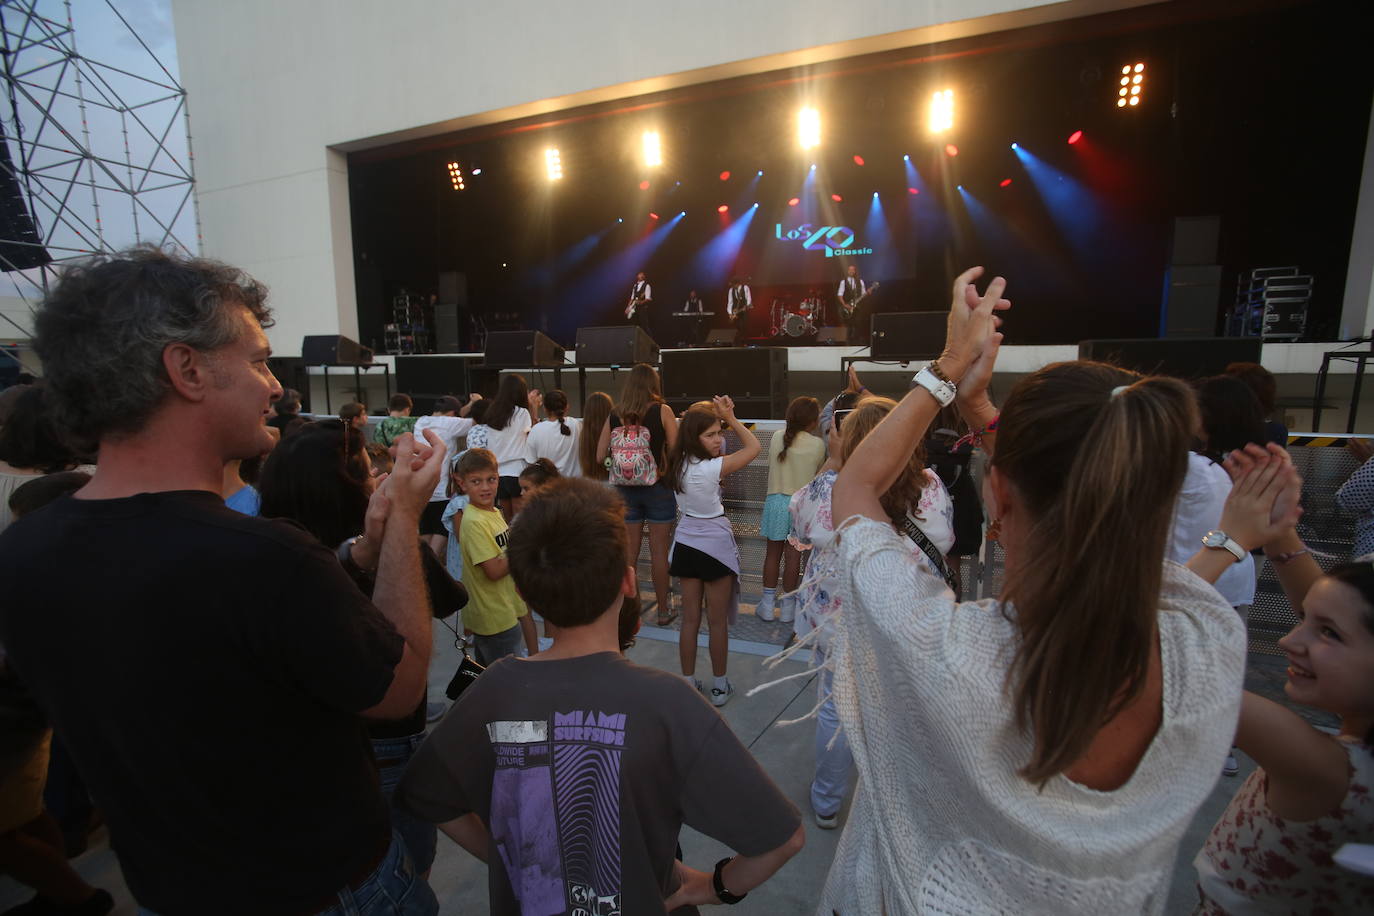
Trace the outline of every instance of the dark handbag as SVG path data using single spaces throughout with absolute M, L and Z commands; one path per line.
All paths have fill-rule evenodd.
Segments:
M 472 684 L 485 669 L 483 666 L 469 656 L 467 644 L 462 644 L 463 657 L 458 667 L 446 688 L 445 693 L 448 698 L 456 701 L 465 689 Z

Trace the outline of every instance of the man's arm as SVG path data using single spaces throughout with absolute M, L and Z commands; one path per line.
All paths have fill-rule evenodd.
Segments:
M 764 883 L 804 847 L 805 829 L 799 826 L 786 842 L 772 850 L 756 856 L 735 855 L 722 869 L 722 884 L 732 894 L 743 895 Z M 677 891 L 665 901 L 665 908 L 670 912 L 680 907 L 690 905 L 712 905 L 721 903 L 714 891 L 713 874 L 688 867 L 679 861 L 676 866 L 681 883 Z
M 424 694 L 432 648 L 432 610 L 422 574 L 419 539 L 415 536 L 421 512 L 438 481 L 447 454 L 441 438 L 431 430 L 425 432 L 425 444 L 418 444 L 409 432 L 397 438 L 394 469 L 381 486 L 383 512 L 380 556 L 372 602 L 393 625 L 405 641 L 402 657 L 394 670 L 392 681 L 381 702 L 363 712 L 363 716 L 385 719 L 402 717 L 414 709 Z M 369 519 L 375 531 L 378 522 L 370 506 Z

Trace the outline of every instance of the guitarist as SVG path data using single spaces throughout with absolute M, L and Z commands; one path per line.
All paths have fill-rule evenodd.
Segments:
M 745 345 L 745 328 L 749 311 L 752 309 L 752 298 L 750 288 L 740 276 L 733 276 L 730 281 L 730 285 L 727 295 L 726 312 L 736 329 L 736 343 L 741 346 Z
M 847 341 L 850 345 L 858 345 L 863 343 L 863 332 L 866 322 L 861 321 L 861 306 L 868 293 L 864 280 L 859 275 L 857 265 L 852 264 L 848 267 L 846 277 L 841 280 L 837 293 L 841 319 L 848 330 Z
M 648 310 L 652 303 L 651 287 L 647 280 L 644 272 L 640 271 L 637 275 L 631 290 L 628 304 L 625 312 L 626 320 L 648 331 Z

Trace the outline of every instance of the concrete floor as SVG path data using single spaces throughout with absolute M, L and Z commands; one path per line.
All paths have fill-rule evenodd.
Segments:
M 807 800 L 812 767 L 814 726 L 809 722 L 791 726 L 777 726 L 777 720 L 799 717 L 811 709 L 816 699 L 815 677 L 790 681 L 749 698 L 743 695 L 755 685 L 802 669 L 800 662 L 789 662 L 774 670 L 763 670 L 763 654 L 773 649 L 762 644 L 741 642 L 730 658 L 730 676 L 738 693 L 721 711 L 726 721 L 807 818 L 808 835 L 806 848 L 767 883 L 731 911 L 747 914 L 800 914 L 813 912 L 841 832 L 815 829 Z M 479 914 L 488 912 L 485 867 L 441 836 L 431 881 L 445 914 Z M 1191 860 L 1244 776 L 1252 770 L 1254 765 L 1240 754 L 1241 776 L 1222 779 L 1198 814 L 1181 846 L 1166 913 L 1189 914 L 1196 900 Z M 109 889 L 117 900 L 116 914 L 134 914 L 137 910 L 125 887 L 115 858 L 102 835 L 96 837 L 91 849 L 76 860 L 76 867 L 91 884 Z M 676 633 L 649 628 L 629 654 L 638 663 L 677 671 Z M 458 657 L 451 634 L 436 622 L 436 660 L 432 667 L 431 696 L 439 698 Z M 685 827 L 681 841 L 687 863 L 705 869 L 726 854 L 722 846 Z M 1271 695 L 1276 676 L 1274 660 L 1253 656 L 1246 685 Z M 27 899 L 31 893 L 9 878 L 0 878 L 0 911 Z M 704 650 L 699 654 L 698 675 L 710 674 Z

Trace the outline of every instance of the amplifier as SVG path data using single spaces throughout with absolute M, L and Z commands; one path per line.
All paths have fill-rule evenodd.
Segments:
M 372 350 L 342 335 L 308 335 L 303 338 L 301 349 L 301 355 L 305 365 L 312 366 L 326 365 L 335 366 L 371 365 L 373 361 Z
M 659 357 L 659 347 L 642 329 L 636 326 L 578 328 L 576 346 L 577 362 L 579 366 L 630 366 L 638 363 L 657 364 Z
M 558 368 L 564 366 L 564 348 L 539 331 L 489 331 L 487 337 L 484 362 L 487 367 L 516 369 L 533 368 Z

